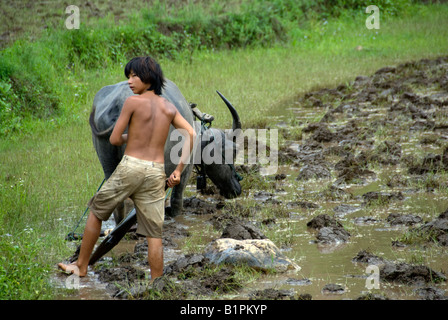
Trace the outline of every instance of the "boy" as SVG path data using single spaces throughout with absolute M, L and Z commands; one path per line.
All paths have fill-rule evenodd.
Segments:
M 191 125 L 183 118 L 174 105 L 160 96 L 165 82 L 162 70 L 157 62 L 150 57 L 137 57 L 129 61 L 125 68 L 125 74 L 128 79 L 128 84 L 135 95 L 128 98 L 125 102 L 110 138 L 110 143 L 117 146 L 126 145 L 124 156 L 114 172 L 98 192 L 89 202 L 90 213 L 87 220 L 78 260 L 68 265 L 59 262 L 58 266 L 63 270 L 74 273 L 82 277 L 87 274 L 89 259 L 100 233 L 102 221 L 107 221 L 117 204 L 129 197 L 133 200 L 137 213 L 137 233 L 147 236 L 148 246 L 148 260 L 150 267 L 152 280 L 163 275 L 162 225 L 164 220 L 165 184 L 171 187 L 179 184 L 182 170 L 192 150 L 195 134 Z M 182 151 L 181 161 L 167 180 L 164 169 L 164 146 L 169 133 L 170 123 L 186 137 Z M 128 126 L 128 134 L 123 133 Z

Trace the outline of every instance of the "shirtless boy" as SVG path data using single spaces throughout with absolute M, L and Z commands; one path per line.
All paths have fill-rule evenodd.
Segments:
M 169 188 L 179 184 L 183 168 L 192 151 L 195 134 L 191 125 L 183 118 L 174 105 L 160 96 L 165 82 L 162 70 L 156 61 L 150 57 L 135 57 L 125 66 L 125 74 L 128 79 L 128 84 L 135 95 L 128 98 L 125 102 L 110 138 L 110 143 L 117 146 L 126 145 L 124 156 L 114 172 L 98 192 L 89 202 L 90 213 L 87 220 L 78 260 L 70 264 L 57 264 L 62 270 L 76 274 L 82 277 L 86 276 L 90 257 L 101 230 L 102 222 L 107 220 L 117 205 L 129 197 L 133 200 L 137 213 L 137 233 L 146 236 L 148 244 L 148 260 L 150 267 L 152 280 L 163 275 L 163 262 L 162 229 L 164 218 L 165 182 Z M 166 179 L 164 168 L 164 150 L 165 142 L 168 136 L 170 123 L 185 136 L 181 160 L 172 174 Z M 123 133 L 128 126 L 128 134 Z

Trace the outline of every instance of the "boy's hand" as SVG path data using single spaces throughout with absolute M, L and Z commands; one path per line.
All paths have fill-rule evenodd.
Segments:
M 179 171 L 177 170 L 175 170 L 170 176 L 167 181 L 167 186 L 171 188 L 180 183 L 180 177 L 181 175 Z

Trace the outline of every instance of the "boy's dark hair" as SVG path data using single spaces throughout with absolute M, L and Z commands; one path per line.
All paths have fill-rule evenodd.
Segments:
M 136 57 L 130 60 L 125 67 L 124 73 L 128 79 L 131 71 L 137 75 L 144 83 L 151 85 L 148 91 L 154 90 L 154 94 L 161 95 L 162 93 L 162 89 L 165 85 L 165 79 L 161 68 L 159 64 L 152 58 L 148 56 L 143 57 Z

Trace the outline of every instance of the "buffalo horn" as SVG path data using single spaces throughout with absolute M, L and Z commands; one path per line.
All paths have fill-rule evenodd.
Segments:
M 227 106 L 231 113 L 232 114 L 233 122 L 232 128 L 234 131 L 238 129 L 241 129 L 241 124 L 239 116 L 236 110 L 228 100 L 218 91 L 217 92 L 218 94 Z

